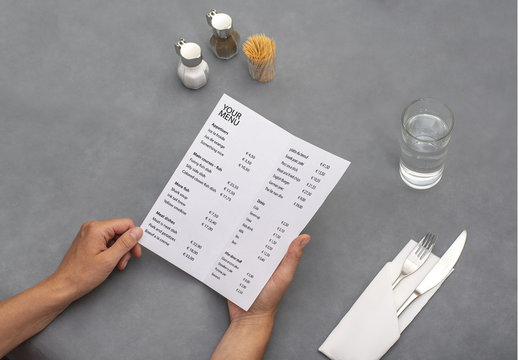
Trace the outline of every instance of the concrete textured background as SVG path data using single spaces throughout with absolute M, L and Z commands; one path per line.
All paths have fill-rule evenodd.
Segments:
M 222 94 L 226 93 L 297 136 L 351 161 L 352 165 L 305 230 L 312 236 L 292 285 L 281 304 L 266 359 L 324 359 L 317 349 L 385 262 L 391 259 L 408 240 L 432 231 L 440 236 L 435 253 L 442 254 L 460 231 L 468 227 L 468 243 L 454 273 L 387 354 L 384 359 L 516 359 L 516 2 L 471 0 L 263 1 L 123 1 L 5 0 L 0 3 L 0 225 L 0 300 L 30 287 L 54 271 L 83 221 L 128 216 L 140 224 Z M 13 359 L 208 359 L 229 323 L 224 298 L 147 250 L 141 259 L 131 261 L 125 272 L 114 272 L 104 284 L 74 304 L 42 332 L 10 354 Z M 425 95 L 442 99 L 455 113 L 456 121 L 443 180 L 432 190 L 416 191 L 405 187 L 397 172 L 399 127 L 402 108 L 414 99 Z M 244 54 L 227 61 L 216 59 L 208 48 L 209 29 L 203 16 L 212 7 L 230 14 L 241 37 L 263 32 L 275 38 L 277 46 L 277 77 L 269 84 L 259 84 L 249 78 Z M 211 70 L 209 84 L 196 92 L 184 88 L 176 76 L 177 57 L 171 46 L 180 36 L 200 44 Z

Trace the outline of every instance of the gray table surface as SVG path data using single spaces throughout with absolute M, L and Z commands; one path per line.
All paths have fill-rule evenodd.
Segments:
M 516 1 L 467 0 L 268 1 L 264 2 L 220 1 L 79 1 L 5 0 L 0 2 L 0 261 L 0 298 L 6 298 L 35 284 L 54 271 L 83 221 L 127 216 L 140 224 L 224 91 L 297 136 L 351 161 L 352 165 L 305 230 L 313 236 L 291 286 L 281 304 L 266 359 L 324 359 L 318 347 L 387 260 L 391 259 L 408 240 L 433 230 L 440 237 L 435 252 L 440 255 L 463 228 L 470 230 L 467 245 L 455 272 L 386 355 L 384 359 L 516 359 Z M 105 283 L 67 309 L 48 328 L 19 347 L 10 357 L 18 359 L 208 359 L 229 323 L 225 298 L 145 249 L 142 259 L 131 261 L 126 271 L 113 273 Z M 457 117 L 444 177 L 438 186 L 428 191 L 415 191 L 403 185 L 398 173 L 400 113 L 408 102 L 422 96 L 434 96 L 449 104 Z M 275 38 L 277 46 L 277 77 L 269 84 L 258 84 L 249 78 L 243 53 L 228 61 L 217 60 L 208 48 L 209 29 L 203 16 L 212 7 L 230 13 L 242 38 L 261 31 Z M 211 70 L 210 82 L 198 92 L 185 89 L 176 76 L 177 57 L 171 46 L 181 36 L 200 43 Z

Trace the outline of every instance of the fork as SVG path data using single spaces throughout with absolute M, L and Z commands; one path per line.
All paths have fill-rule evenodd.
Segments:
M 396 287 L 402 279 L 418 270 L 426 261 L 430 255 L 435 245 L 437 237 L 431 233 L 427 233 L 421 240 L 414 248 L 405 260 L 402 267 L 399 277 L 396 279 L 392 285 L 392 290 Z

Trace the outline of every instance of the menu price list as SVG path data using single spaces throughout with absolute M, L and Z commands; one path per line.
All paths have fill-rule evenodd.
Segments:
M 201 281 L 244 309 L 248 310 L 282 259 L 291 241 L 301 232 L 349 166 L 349 162 L 294 136 L 228 96 L 223 95 L 143 222 L 144 233 L 141 244 Z

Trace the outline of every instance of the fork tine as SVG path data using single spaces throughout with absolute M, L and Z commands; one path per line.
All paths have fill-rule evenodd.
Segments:
M 425 247 L 428 248 L 435 242 L 435 236 L 434 234 L 430 234 L 430 236 L 428 240 L 428 242 Z
M 422 256 L 430 242 L 431 238 L 434 235 L 430 233 L 427 233 L 419 243 L 420 246 L 418 248 L 415 253 L 415 255 L 419 258 Z
M 420 257 L 424 249 L 424 244 L 422 244 L 417 250 L 415 254 L 418 257 Z
M 420 260 L 424 260 L 422 259 L 424 258 L 432 251 L 428 248 L 425 248 L 423 251 L 423 252 L 419 258 Z
M 422 259 L 428 256 L 432 251 L 435 245 L 437 236 L 433 234 L 432 235 L 426 245 L 426 248 L 424 249 L 422 254 L 420 257 L 420 259 Z
M 415 252 L 415 256 L 419 257 L 421 254 L 423 248 L 424 242 L 422 244 L 421 242 Z
M 424 243 L 427 239 L 427 235 L 425 235 L 419 242 L 414 250 L 414 254 L 417 255 L 418 255 L 418 254 L 422 247 Z
M 437 237 L 438 236 L 434 235 L 432 241 L 430 245 L 430 249 L 431 251 L 434 247 L 436 243 Z
M 435 243 L 435 235 L 431 233 L 429 233 L 428 240 L 424 245 L 423 254 L 426 253 L 426 250 Z
M 427 235 L 426 233 L 424 237 L 423 235 L 423 239 L 422 237 L 421 242 L 427 241 L 426 240 L 429 235 L 429 233 L 427 233 Z

